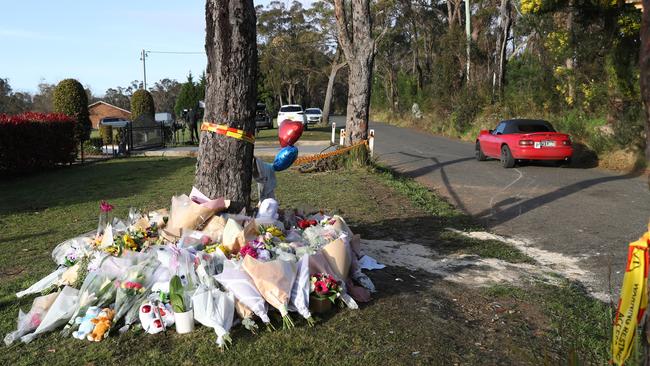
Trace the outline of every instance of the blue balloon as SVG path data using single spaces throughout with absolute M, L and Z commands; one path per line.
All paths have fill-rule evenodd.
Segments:
M 274 160 L 273 165 L 273 169 L 276 171 L 282 171 L 290 167 L 296 159 L 298 155 L 298 149 L 294 146 L 289 145 L 283 148 L 279 151 Z

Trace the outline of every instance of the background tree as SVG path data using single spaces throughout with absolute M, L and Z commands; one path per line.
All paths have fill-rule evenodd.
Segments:
M 13 92 L 8 80 L 0 78 L 0 113 L 9 114 L 19 114 L 31 110 L 32 104 L 32 97 L 29 93 L 17 92 Z
M 151 90 L 151 92 L 157 112 L 167 112 L 175 115 L 175 108 L 176 100 L 180 92 L 181 84 L 176 80 L 165 78 L 155 83 Z
M 91 123 L 89 116 L 87 95 L 85 90 L 81 83 L 74 79 L 64 79 L 55 87 L 53 95 L 53 103 L 54 111 L 58 113 L 63 113 L 76 119 L 77 123 L 75 130 L 75 137 L 78 141 L 82 142 L 86 140 L 90 137 Z
M 33 97 L 33 103 L 32 110 L 36 112 L 49 113 L 54 111 L 53 100 L 54 91 L 57 85 L 53 84 L 47 83 L 43 80 L 38 84 L 38 91 Z
M 128 96 L 124 88 L 119 86 L 115 88 L 111 88 L 107 89 L 104 96 L 101 100 L 105 101 L 105 102 L 126 110 L 130 110 L 130 92 Z
M 351 144 L 367 139 L 372 79 L 372 75 L 376 45 L 376 40 L 373 36 L 373 19 L 371 12 L 370 0 L 350 0 L 351 10 L 347 10 L 343 0 L 335 0 L 335 15 L 337 21 L 338 39 L 347 61 L 349 70 L 348 81 L 348 100 L 346 122 L 347 143 Z
M 322 106 L 323 110 L 327 109 L 325 99 L 335 102 L 334 108 L 340 108 L 332 91 L 341 85 L 337 73 L 345 62 L 337 53 L 337 47 L 332 6 L 326 1 L 315 2 L 310 9 L 305 9 L 300 2 L 295 1 L 287 7 L 284 3 L 273 1 L 266 7 L 260 6 L 256 8 L 258 20 L 259 63 L 261 78 L 259 84 L 260 100 L 266 102 L 271 109 L 283 104 L 296 103 L 308 107 Z
M 153 98 L 150 92 L 146 90 L 142 89 L 137 89 L 131 98 L 131 120 L 134 121 L 143 116 L 148 119 L 153 120 L 155 112 L 155 106 Z
M 190 72 L 185 83 L 182 84 L 175 104 L 174 110 L 177 116 L 181 116 L 184 109 L 197 109 L 200 100 L 203 100 L 205 96 L 205 76 L 203 75 L 198 83 L 194 82 L 193 76 Z
M 205 114 L 206 120 L 243 130 L 247 133 L 253 133 L 255 128 L 257 58 L 256 35 L 256 15 L 252 0 L 206 0 L 206 53 L 208 58 L 207 75 L 206 109 Z M 223 197 L 231 200 L 231 211 L 236 212 L 249 206 L 253 158 L 253 144 L 226 136 L 203 131 L 200 140 L 195 180 L 195 186 L 210 198 Z

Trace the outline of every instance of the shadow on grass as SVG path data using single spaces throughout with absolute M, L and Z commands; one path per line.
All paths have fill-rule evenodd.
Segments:
M 85 166 L 74 166 L 40 173 L 29 176 L 0 181 L 0 215 L 15 214 L 30 211 L 38 211 L 51 207 L 64 206 L 80 203 L 95 202 L 131 196 L 150 189 L 150 185 L 173 174 L 177 170 L 193 166 L 193 159 L 164 159 L 133 158 L 112 160 Z

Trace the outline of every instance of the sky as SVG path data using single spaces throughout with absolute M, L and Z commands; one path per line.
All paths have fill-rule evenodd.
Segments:
M 13 90 L 34 93 L 41 82 L 56 83 L 65 78 L 74 78 L 90 88 L 95 96 L 102 96 L 107 88 L 130 85 L 131 80 L 143 80 L 143 66 L 140 57 L 141 50 L 158 51 L 203 52 L 205 36 L 204 0 L 111 0 L 107 1 L 51 0 L 0 0 L 0 13 L 2 17 L 0 24 L 0 78 L 7 78 Z M 164 54 L 150 53 L 146 60 L 147 87 L 151 87 L 155 81 L 166 77 L 183 82 L 190 71 L 197 76 L 204 70 L 207 62 L 205 54 Z M 255 5 L 267 5 L 270 0 L 254 0 Z M 312 1 L 300 1 L 307 6 Z

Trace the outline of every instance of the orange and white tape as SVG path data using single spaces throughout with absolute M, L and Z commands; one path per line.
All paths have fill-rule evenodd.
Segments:
M 224 125 L 217 124 L 209 122 L 203 122 L 201 126 L 201 131 L 206 131 L 215 133 L 247 142 L 254 144 L 255 142 L 255 138 L 254 134 L 250 133 L 246 133 L 245 131 Z
M 368 146 L 368 140 L 364 140 L 354 145 L 343 148 L 338 149 L 334 151 L 325 153 L 306 156 L 300 157 L 295 160 L 294 165 L 299 165 L 307 163 L 314 161 L 320 160 L 334 156 L 339 155 L 356 148 L 362 145 Z

